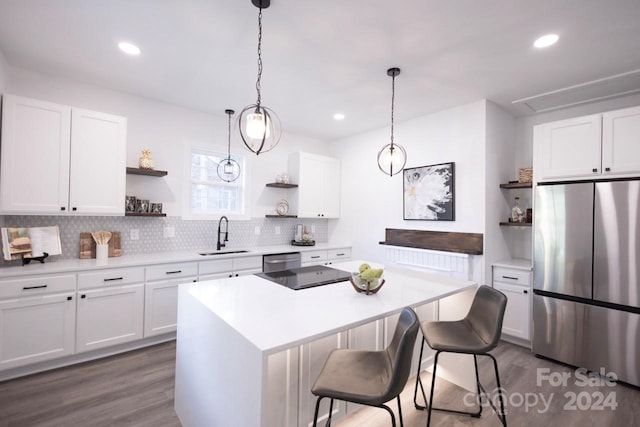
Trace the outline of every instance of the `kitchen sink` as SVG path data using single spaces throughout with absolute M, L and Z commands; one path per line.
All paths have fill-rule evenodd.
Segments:
M 236 250 L 234 251 L 229 251 L 209 252 L 200 252 L 199 255 L 204 256 L 222 255 L 233 254 L 242 253 L 246 253 L 250 251 L 244 250 Z

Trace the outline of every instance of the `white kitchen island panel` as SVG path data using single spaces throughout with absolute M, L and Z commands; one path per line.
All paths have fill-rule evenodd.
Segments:
M 385 269 L 386 284 L 377 295 L 356 294 L 349 281 L 297 291 L 291 290 L 256 276 L 247 276 L 180 285 L 179 298 L 176 369 L 175 408 L 183 426 L 285 426 L 306 425 L 304 413 L 309 409 L 298 405 L 298 397 L 309 390 L 296 390 L 304 382 L 298 381 L 306 374 L 295 371 L 304 365 L 298 361 L 300 346 L 397 313 L 407 306 L 417 307 L 475 287 L 473 282 L 391 267 Z M 362 260 L 336 264 L 332 267 L 348 271 L 356 271 Z

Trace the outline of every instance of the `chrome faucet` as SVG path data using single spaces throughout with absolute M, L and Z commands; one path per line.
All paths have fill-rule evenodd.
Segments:
M 226 216 L 222 216 L 219 221 L 217 235 L 217 248 L 218 252 L 222 247 L 226 247 L 225 246 L 224 242 L 228 242 L 228 219 Z M 224 233 L 224 238 L 222 244 L 220 240 L 221 232 L 221 226 L 223 218 L 226 222 L 226 225 Z

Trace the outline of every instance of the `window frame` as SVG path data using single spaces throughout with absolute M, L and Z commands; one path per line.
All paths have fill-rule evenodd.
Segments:
M 219 219 L 221 216 L 225 216 L 231 220 L 247 220 L 251 218 L 251 209 L 250 178 L 251 164 L 250 157 L 243 153 L 231 152 L 232 157 L 242 157 L 240 180 L 242 180 L 242 197 L 243 211 L 240 213 L 232 213 L 220 211 L 210 212 L 194 212 L 192 209 L 192 197 L 191 158 L 194 152 L 198 152 L 222 154 L 226 157 L 227 149 L 220 145 L 208 145 L 193 143 L 185 146 L 183 174 L 183 200 L 182 219 L 191 220 L 208 220 Z

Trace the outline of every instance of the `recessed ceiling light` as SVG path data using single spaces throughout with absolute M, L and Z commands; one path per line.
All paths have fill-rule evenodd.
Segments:
M 336 120 L 343 120 L 345 117 L 345 115 L 341 113 L 338 113 L 334 114 L 333 118 Z
M 537 48 L 543 48 L 548 47 L 554 44 L 558 41 L 559 37 L 558 35 L 554 34 L 547 34 L 535 40 L 534 45 Z
M 130 55 L 139 55 L 141 51 L 139 47 L 133 44 L 126 42 L 121 42 L 117 45 L 122 51 Z

